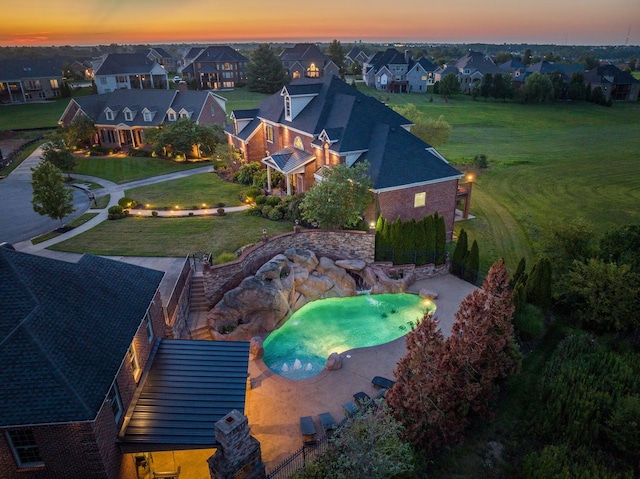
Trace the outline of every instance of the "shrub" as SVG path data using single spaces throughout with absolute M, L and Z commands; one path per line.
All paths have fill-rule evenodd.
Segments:
M 227 205 L 223 202 L 218 202 L 216 205 L 216 207 L 221 208 L 223 208 Z
M 218 208 L 217 210 L 217 214 L 220 216 L 224 216 L 226 214 L 224 208 Z
M 240 167 L 240 168 L 234 175 L 233 179 L 237 182 L 247 185 L 252 185 L 254 181 L 254 177 L 262 168 L 260 163 L 256 162 L 250 162 Z
M 542 336 L 544 329 L 544 315 L 540 309 L 531 304 L 526 304 L 521 312 L 515 314 L 513 320 L 515 329 L 523 340 L 527 340 L 536 339 Z
M 118 205 L 122 207 L 123 208 L 133 208 L 138 205 L 137 201 L 131 198 L 127 197 L 123 197 L 118 200 Z
M 151 213 L 152 217 L 158 217 L 158 211 L 154 210 Z
M 266 204 L 267 200 L 267 197 L 264 195 L 258 195 L 255 199 L 256 206 L 257 205 L 262 206 Z
M 268 196 L 266 199 L 266 204 L 274 207 L 280 204 L 281 203 L 281 199 L 279 197 L 275 196 Z
M 145 150 L 141 149 L 130 149 L 128 153 L 128 156 L 135 157 L 151 157 L 153 152 Z
M 108 209 L 108 219 L 113 220 L 120 219 L 125 217 L 128 215 L 129 211 L 122 208 L 122 206 L 116 205 L 114 205 Z
M 262 216 L 262 207 L 255 205 L 257 206 L 253 206 L 247 210 L 246 211 L 248 215 L 253 216 Z
M 215 264 L 221 264 L 233 261 L 235 261 L 237 258 L 236 254 L 232 253 L 225 252 L 220 254 L 215 258 L 214 263 Z
M 473 163 L 475 167 L 480 169 L 484 169 L 488 168 L 488 160 L 486 155 L 484 154 L 479 154 L 481 155 L 476 155 L 474 158 Z
M 249 200 L 254 201 L 256 197 L 260 195 L 260 188 L 259 188 L 255 186 L 251 186 L 245 190 L 244 195 L 245 200 Z
M 284 215 L 281 210 L 276 207 L 270 211 L 268 215 L 268 219 L 274 221 L 278 221 L 282 219 Z
M 273 209 L 273 206 L 268 205 L 264 205 L 261 210 L 262 214 L 263 217 L 268 218 L 269 216 L 269 215 Z
M 188 216 L 194 216 L 194 214 L 191 210 L 188 214 Z

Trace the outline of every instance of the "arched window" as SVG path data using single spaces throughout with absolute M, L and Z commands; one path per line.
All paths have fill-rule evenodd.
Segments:
M 304 145 L 300 137 L 298 136 L 297 136 L 294 141 L 294 147 L 297 149 L 304 150 Z
M 320 76 L 320 72 L 317 66 L 313 63 L 312 63 L 307 70 L 307 77 L 312 78 L 317 78 Z

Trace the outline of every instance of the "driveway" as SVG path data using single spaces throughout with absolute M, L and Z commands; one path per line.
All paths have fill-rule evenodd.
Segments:
M 39 148 L 7 177 L 0 181 L 0 242 L 18 243 L 51 231 L 59 227 L 60 222 L 34 212 L 32 206 L 31 168 L 36 167 L 41 161 L 40 155 L 43 151 Z M 76 211 L 63 220 L 67 223 L 83 214 L 89 207 L 89 200 L 87 194 L 75 188 L 71 188 L 73 192 L 73 203 Z

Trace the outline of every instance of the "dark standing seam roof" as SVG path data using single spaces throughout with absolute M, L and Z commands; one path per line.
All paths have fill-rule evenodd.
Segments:
M 77 264 L 17 252 L 0 246 L 0 365 L 0 426 L 21 425 L 94 420 L 100 408 L 163 276 L 161 272 L 85 254 Z
M 368 159 L 370 163 L 370 174 L 375 189 L 388 188 L 461 176 L 460 172 L 427 149 L 432 147 L 403 128 L 411 122 L 374 98 L 363 94 L 335 76 L 316 79 L 304 79 L 296 80 L 286 87 L 287 91 L 312 91 L 308 85 L 321 85 L 318 93 L 291 122 L 284 120 L 284 101 L 280 93 L 270 96 L 259 105 L 257 115 L 237 136 L 245 141 L 261 124 L 260 119 L 284 125 L 314 136 L 314 144 L 318 145 L 317 136 L 325 129 L 333 142 L 330 150 L 341 153 L 367 151 L 357 161 Z
M 248 368 L 249 342 L 206 341 L 162 339 L 143 379 L 144 383 L 137 398 L 129 410 L 130 420 L 124 425 L 120 441 L 124 452 L 156 451 L 164 450 L 210 448 L 218 446 L 215 437 L 215 423 L 234 409 L 244 414 Z
M 315 156 L 298 149 L 290 147 L 285 147 L 285 148 L 270 155 L 270 157 L 279 170 L 285 174 L 288 174 L 293 172 L 300 167 L 312 160 L 315 160 Z

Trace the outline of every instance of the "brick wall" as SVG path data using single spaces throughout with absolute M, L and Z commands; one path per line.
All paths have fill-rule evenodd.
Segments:
M 455 214 L 456 199 L 458 180 L 450 180 L 426 185 L 384 192 L 377 194 L 376 205 L 379 212 L 387 221 L 394 221 L 399 217 L 404 221 L 412 219 L 419 220 L 436 212 L 444 216 L 448 240 L 452 239 Z M 424 207 L 414 207 L 414 201 L 415 193 L 426 192 L 426 202 Z M 369 222 L 374 219 L 366 217 Z M 367 215 L 372 215 L 370 210 Z
M 246 277 L 255 273 L 260 266 L 277 254 L 281 253 L 289 248 L 307 249 L 313 251 L 319 257 L 325 256 L 334 259 L 361 259 L 368 262 L 374 262 L 375 236 L 361 231 L 340 231 L 307 230 L 297 233 L 286 233 L 269 238 L 266 243 L 260 243 L 245 251 L 237 261 L 220 265 L 204 267 L 205 294 L 209 307 L 213 307 L 222 297 L 225 292 L 237 286 Z

